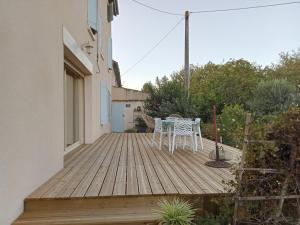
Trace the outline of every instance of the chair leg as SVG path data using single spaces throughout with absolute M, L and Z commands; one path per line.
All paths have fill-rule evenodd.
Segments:
M 191 143 L 192 147 L 191 145 L 193 153 L 195 153 L 195 140 L 194 135 L 191 135 Z
M 195 146 L 195 150 L 198 151 L 198 146 L 197 139 L 197 135 L 198 134 L 194 133 L 194 138 Z
M 171 132 L 169 129 L 168 134 L 168 141 L 169 147 L 169 151 L 171 151 Z
M 200 128 L 199 127 L 198 133 L 199 131 L 199 136 L 200 140 L 201 150 L 203 150 L 204 149 L 203 144 L 202 136 Z
M 159 149 L 160 151 L 162 147 L 162 143 L 163 135 L 161 131 L 160 136 L 160 141 L 159 145 Z
M 155 140 L 155 134 L 156 134 L 154 130 L 152 138 L 152 146 L 154 146 Z
M 177 135 L 173 134 L 173 138 L 172 151 L 171 153 L 173 154 L 174 152 L 175 144 L 176 136 Z M 177 146 L 176 145 L 176 147 L 177 147 Z

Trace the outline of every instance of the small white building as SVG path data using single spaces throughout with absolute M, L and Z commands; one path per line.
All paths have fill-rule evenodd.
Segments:
M 143 103 L 149 95 L 141 91 L 126 88 L 118 87 L 112 87 L 112 132 L 123 132 L 130 129 L 134 128 L 136 123 L 136 119 L 140 117 L 143 111 Z

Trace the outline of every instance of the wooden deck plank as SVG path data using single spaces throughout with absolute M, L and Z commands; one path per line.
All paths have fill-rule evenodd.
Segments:
M 196 156 L 191 156 L 190 153 L 186 152 L 180 152 L 181 156 L 184 157 L 184 161 L 189 163 L 190 166 L 194 168 L 198 168 L 197 171 L 198 174 L 200 174 L 204 181 L 212 186 L 220 192 L 223 192 L 224 190 L 224 186 L 222 182 L 222 181 L 226 179 L 223 177 L 219 177 L 215 172 L 219 169 L 215 168 L 210 168 L 204 165 L 205 164 L 200 164 L 200 167 L 199 164 L 199 160 L 194 158 L 196 158 Z
M 127 179 L 126 175 L 127 167 L 127 159 L 128 141 L 128 134 L 126 133 L 122 136 L 124 136 L 123 144 L 121 148 L 121 153 L 118 166 L 116 178 L 113 190 L 113 195 L 125 195 L 126 193 L 126 185 Z
M 80 171 L 82 167 L 85 167 L 85 164 L 92 161 L 94 157 L 94 153 L 97 151 L 97 147 L 101 145 L 109 136 L 106 136 L 106 137 L 98 141 L 94 144 L 91 147 L 87 153 L 81 158 L 79 156 L 78 160 L 77 158 L 78 162 L 75 167 L 72 168 L 69 173 L 68 173 L 57 183 L 50 188 L 42 197 L 45 198 L 50 198 L 59 197 L 58 194 L 59 192 L 64 190 L 64 188 L 67 188 L 68 183 L 77 176 L 78 172 Z
M 221 168 L 207 168 L 210 174 L 211 173 L 213 172 L 214 175 L 218 175 L 215 177 L 219 177 L 221 180 L 225 179 L 232 179 L 234 177 L 230 170 L 229 169 Z M 207 161 L 211 160 L 206 155 L 202 154 L 194 154 L 193 156 L 193 160 L 198 163 L 200 162 L 200 163 L 204 165 Z M 188 155 L 192 154 L 193 153 L 189 153 Z
M 118 145 L 117 143 L 116 149 L 114 152 L 114 154 L 111 161 L 105 178 L 103 182 L 103 185 L 100 191 L 99 196 L 112 196 L 117 174 L 118 166 L 122 149 L 122 147 L 124 139 L 124 135 L 122 134 L 118 134 L 119 138 Z
M 159 179 L 166 193 L 174 194 L 178 194 L 179 192 L 176 186 L 181 190 L 183 190 L 181 189 L 179 184 L 182 184 L 180 179 L 175 179 L 175 177 L 171 177 L 174 179 L 172 180 L 171 180 L 168 174 L 165 170 L 165 167 L 163 167 L 160 161 L 159 161 L 154 153 L 154 152 L 158 150 L 159 149 L 153 149 L 150 143 L 148 143 L 144 134 L 140 134 L 139 137 L 146 150 L 146 152 L 148 155 Z M 186 186 L 183 183 L 184 187 Z M 191 192 L 186 192 L 189 193 Z
M 108 169 L 115 151 L 117 143 L 118 143 L 120 136 L 116 136 L 110 135 L 111 139 L 111 141 L 109 144 L 109 148 L 108 153 L 105 158 L 102 164 L 94 177 L 94 178 L 89 187 L 85 195 L 87 197 L 94 197 L 98 196 L 103 185 L 104 180 L 107 174 Z
M 72 194 L 71 197 L 83 197 L 87 191 L 94 178 L 99 170 L 109 151 L 111 145 L 113 141 L 113 140 L 109 139 L 106 143 L 103 144 L 104 148 L 98 151 L 101 151 L 101 155 L 98 157 L 96 161 L 90 169 L 87 174 L 81 181 Z
M 220 191 L 216 188 L 211 186 L 210 183 L 205 180 L 201 174 L 199 174 L 195 168 L 191 168 L 191 167 L 187 165 L 189 163 L 182 161 L 182 157 L 178 157 L 178 152 L 183 150 L 179 150 L 179 148 L 176 152 L 176 149 L 173 155 L 171 155 L 171 156 L 174 161 L 181 169 L 182 170 L 193 180 L 194 180 L 201 189 L 203 192 L 203 194 L 217 193 Z
M 192 170 L 197 175 L 198 179 L 202 181 L 203 184 L 208 185 L 206 186 L 210 189 L 208 190 L 213 190 L 214 192 L 219 193 L 223 191 L 222 185 L 220 185 L 220 183 L 216 181 L 215 177 L 214 177 L 215 175 L 211 177 L 207 175 L 204 171 L 205 171 L 206 167 L 205 165 L 194 165 L 191 160 L 187 158 L 187 154 L 182 154 L 185 152 L 181 150 L 176 152 L 176 157 L 183 162 L 181 163 L 184 164 Z
M 138 181 L 138 186 L 139 194 L 143 195 L 147 195 L 152 194 L 152 192 L 148 178 L 146 172 L 142 158 L 140 152 L 138 148 L 137 142 L 135 136 L 135 134 L 132 134 L 132 139 L 133 147 L 136 163 L 136 169 Z
M 165 194 L 165 190 L 164 190 L 162 185 L 154 168 L 151 161 L 148 156 L 145 149 L 144 145 L 141 142 L 140 138 L 138 134 L 136 134 L 134 135 L 137 141 L 138 148 L 140 152 L 142 159 L 146 172 L 151 188 L 153 194 Z
M 167 147 L 162 150 L 163 151 L 158 151 L 157 153 L 162 159 L 167 164 L 172 168 L 173 172 L 174 173 L 178 175 L 181 179 L 188 187 L 190 191 L 194 194 L 201 193 L 206 193 L 206 192 L 203 186 L 198 184 L 198 182 L 196 182 L 193 176 L 192 176 L 178 164 L 178 160 L 175 159 L 173 155 L 169 152 Z M 150 136 L 147 136 L 148 142 L 152 141 Z
M 128 150 L 127 169 L 127 181 L 126 194 L 129 195 L 137 195 L 139 194 L 138 189 L 138 181 L 136 168 L 135 157 L 133 149 L 132 138 L 132 134 L 129 133 L 128 136 Z
M 171 167 L 169 163 L 172 160 L 165 160 L 162 156 L 161 152 L 158 151 L 158 149 L 153 148 L 150 141 L 149 140 L 146 136 L 143 136 L 143 137 L 147 144 L 148 149 L 151 149 L 150 153 L 151 152 L 153 153 L 157 160 L 160 164 L 162 168 L 161 170 L 165 171 L 169 179 L 167 182 L 171 182 L 174 186 L 179 194 L 192 194 L 192 191 L 187 187 L 185 183 L 175 171 L 175 169 Z M 168 193 L 170 192 L 165 191 Z
M 76 176 L 71 179 L 59 193 L 58 191 L 57 197 L 61 197 L 63 198 L 67 197 L 71 197 L 72 194 L 76 189 L 79 185 L 79 189 L 77 189 L 77 196 L 76 193 L 74 197 L 83 197 L 84 193 L 81 196 L 80 193 L 87 191 L 83 189 L 85 189 L 86 185 L 84 182 L 85 182 L 87 178 L 87 182 L 91 181 L 93 177 L 92 178 L 93 173 L 93 167 L 97 167 L 97 163 L 101 163 L 102 158 L 105 157 L 105 153 L 102 149 L 101 146 L 103 143 L 104 147 L 108 142 L 109 139 L 105 139 L 107 140 L 104 142 L 97 146 L 92 158 L 81 166 L 80 170 L 76 173 Z M 92 170 L 90 173 L 91 168 Z
M 204 150 L 200 150 L 196 153 L 178 148 L 173 156 L 168 150 L 167 145 L 160 151 L 157 146 L 152 146 L 151 143 L 152 134 L 124 134 L 107 134 L 98 139 L 94 144 L 82 146 L 70 154 L 65 157 L 65 168 L 60 171 L 30 195 L 27 199 L 52 198 L 78 198 L 112 196 L 129 196 L 179 194 L 185 195 L 202 194 L 220 194 L 228 191 L 223 182 L 235 178 L 228 169 L 220 169 L 207 167 L 203 164 L 209 160 L 209 153 L 215 149 L 214 142 L 203 138 Z M 234 158 L 230 163 L 236 163 L 239 155 L 239 150 L 235 148 L 224 145 L 225 151 L 232 153 Z

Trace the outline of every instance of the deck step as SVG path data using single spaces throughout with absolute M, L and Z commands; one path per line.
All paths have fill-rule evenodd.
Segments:
M 104 214 L 100 211 L 97 213 L 89 212 L 87 211 L 85 215 L 81 212 L 73 212 L 71 213 L 67 211 L 64 215 L 61 211 L 61 213 L 53 213 L 43 214 L 39 213 L 34 215 L 29 213 L 29 215 L 25 213 L 17 219 L 13 225 L 101 225 L 124 224 L 133 224 L 137 225 L 148 224 L 156 224 L 157 219 L 157 215 L 152 213 L 140 212 L 132 213 L 123 213 L 117 212 L 109 214 Z
M 161 197 L 157 196 L 139 197 L 134 196 L 130 197 L 92 198 L 55 199 L 26 199 L 25 202 L 24 212 L 12 225 L 101 225 L 124 224 L 144 225 L 149 224 L 157 224 L 158 218 L 158 214 L 155 212 L 158 206 L 157 203 Z

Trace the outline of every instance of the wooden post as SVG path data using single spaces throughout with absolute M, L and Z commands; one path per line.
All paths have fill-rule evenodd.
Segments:
M 216 157 L 216 161 L 219 161 L 219 153 L 218 140 L 218 136 L 216 117 L 216 107 L 214 104 L 213 109 L 213 116 L 214 124 L 215 140 L 215 145 Z
M 189 13 L 190 15 L 189 11 L 186 11 L 185 14 L 185 51 L 184 68 L 184 78 L 185 92 L 186 96 L 190 97 L 189 96 L 190 78 L 189 58 Z
M 237 188 L 235 198 L 234 216 L 233 219 L 233 225 L 236 225 L 238 220 L 238 211 L 239 205 L 240 189 L 242 180 L 243 172 L 245 161 L 245 155 L 247 150 L 249 139 L 249 133 L 251 121 L 251 114 L 247 112 L 246 119 L 244 135 L 244 141 L 243 145 L 242 152 L 241 160 L 238 172 Z

